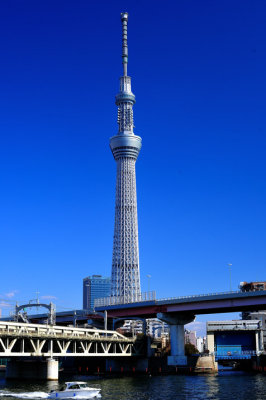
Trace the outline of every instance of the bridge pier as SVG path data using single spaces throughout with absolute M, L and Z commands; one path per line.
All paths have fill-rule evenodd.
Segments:
M 52 380 L 58 380 L 58 376 L 59 368 L 58 361 L 54 359 L 51 358 L 46 360 L 47 367 L 45 373 L 46 373 L 46 377 L 44 379 L 51 381 Z
M 165 322 L 169 325 L 170 331 L 171 354 L 168 358 L 168 365 L 178 366 L 179 365 L 187 365 L 187 358 L 185 355 L 185 346 L 184 329 L 184 325 L 185 325 L 191 322 L 195 319 L 195 315 L 189 315 L 185 316 L 178 314 L 158 313 L 157 318 Z
M 32 379 L 47 380 L 51 381 L 58 380 L 58 361 L 50 358 L 45 360 L 32 360 L 10 359 L 7 364 L 6 373 L 6 379 Z

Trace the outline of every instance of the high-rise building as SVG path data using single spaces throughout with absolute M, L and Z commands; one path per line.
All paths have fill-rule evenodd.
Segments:
M 110 147 L 117 165 L 114 236 L 113 243 L 112 271 L 111 278 L 111 296 L 119 297 L 120 301 L 125 302 L 132 302 L 138 299 L 141 292 L 140 285 L 139 262 L 138 227 L 135 165 L 141 146 L 141 137 L 135 135 L 133 131 L 133 106 L 135 103 L 135 97 L 131 90 L 131 79 L 127 74 L 128 55 L 127 36 L 128 13 L 121 13 L 122 29 L 122 53 L 123 75 L 120 79 L 120 90 L 116 98 L 116 104 L 118 107 L 118 133 L 110 139 Z
M 111 281 L 109 277 L 103 277 L 100 275 L 93 275 L 87 277 L 83 279 L 83 309 L 93 309 L 94 307 L 94 300 L 96 299 L 110 296 L 111 285 Z

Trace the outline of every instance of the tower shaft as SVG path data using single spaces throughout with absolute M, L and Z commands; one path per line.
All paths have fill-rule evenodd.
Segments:
M 122 157 L 117 162 L 116 194 L 115 211 L 115 221 L 112 264 L 112 295 L 124 297 L 125 301 L 132 301 L 137 300 L 140 290 L 139 263 L 138 234 L 137 208 L 136 187 L 135 164 L 135 159 L 128 157 Z
M 141 146 L 141 138 L 133 133 L 133 106 L 135 102 L 135 97 L 131 90 L 131 79 L 127 74 L 128 53 L 127 40 L 127 29 L 128 13 L 121 13 L 122 29 L 122 50 L 123 70 L 124 74 L 120 79 L 120 90 L 116 98 L 116 104 L 118 107 L 118 134 L 110 139 L 110 146 L 117 165 L 114 236 L 112 264 L 111 285 L 111 296 L 120 297 L 121 302 L 132 302 L 139 299 L 140 292 L 139 257 L 138 232 L 137 205 L 136 184 L 135 165 Z

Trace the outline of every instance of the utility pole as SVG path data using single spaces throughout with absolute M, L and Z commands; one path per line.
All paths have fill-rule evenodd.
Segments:
M 229 285 L 230 293 L 232 291 L 232 287 L 231 276 L 231 268 L 232 264 L 230 263 L 227 264 L 229 268 Z

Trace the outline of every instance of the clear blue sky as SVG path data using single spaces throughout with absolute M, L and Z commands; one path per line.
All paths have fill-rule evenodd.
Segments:
M 129 72 L 137 102 L 134 108 L 135 132 L 143 138 L 143 146 L 136 165 L 137 177 L 141 282 L 143 291 L 148 290 L 147 274 L 151 274 L 151 287 L 162 297 L 222 291 L 230 289 L 227 263 L 232 263 L 232 284 L 234 290 L 242 280 L 266 280 L 266 210 L 265 163 L 266 141 L 265 133 L 266 53 L 266 5 L 264 0 L 218 1 L 108 1 L 70 0 L 20 1 L 6 0 L 1 3 L 0 28 L 0 85 L 0 185 L 0 242 L 1 298 L 12 304 L 34 298 L 37 289 L 47 301 L 54 296 L 58 309 L 82 307 L 82 279 L 89 274 L 110 275 L 111 267 L 116 166 L 109 148 L 109 138 L 117 133 L 115 97 L 122 71 L 120 11 L 129 11 Z M 2 311 L 5 315 L 10 310 L 2 304 Z

